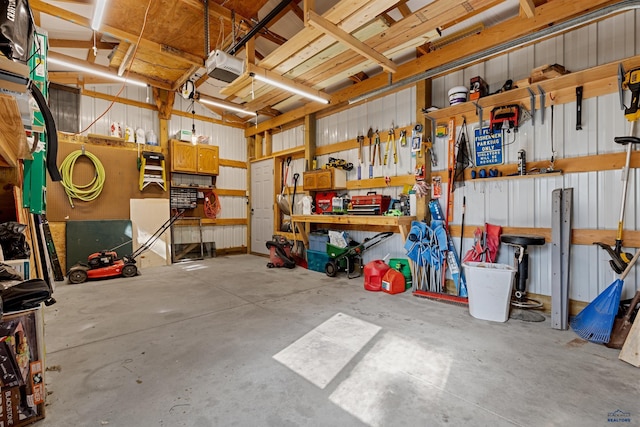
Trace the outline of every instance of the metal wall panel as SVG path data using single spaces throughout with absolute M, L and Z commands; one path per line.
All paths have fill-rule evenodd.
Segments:
M 574 228 L 615 230 L 619 215 L 622 184 L 621 179 L 622 171 L 617 170 L 536 178 L 483 182 L 479 180 L 468 182 L 454 193 L 454 224 L 460 224 L 461 199 L 466 194 L 467 209 L 465 223 L 470 224 L 482 224 L 486 222 L 508 226 L 550 228 L 551 192 L 556 188 L 574 188 L 573 214 Z M 461 81 L 459 71 L 433 80 L 433 105 L 448 106 L 447 92 L 451 87 L 461 84 L 468 85 L 469 78 L 479 74 L 488 82 L 491 92 L 497 91 L 508 77 L 516 80 L 527 76 L 532 68 L 546 64 L 560 63 L 572 72 L 624 58 L 640 53 L 640 45 L 635 38 L 639 24 L 640 12 L 628 12 L 544 41 L 467 68 Z M 556 151 L 556 158 L 562 158 L 621 152 L 625 149 L 612 141 L 615 136 L 628 134 L 629 126 L 620 109 L 618 95 L 616 93 L 582 101 L 582 130 L 576 131 L 576 102 L 554 107 L 554 125 L 551 129 L 551 109 L 548 105 L 545 111 L 545 124 L 541 124 L 540 110 L 536 112 L 535 127 L 529 120 L 521 126 L 514 144 L 505 146 L 505 162 L 516 163 L 518 149 L 526 149 L 528 161 L 550 159 L 552 151 Z M 582 301 L 591 301 L 614 280 L 607 254 L 596 246 L 577 246 L 572 246 L 570 298 Z M 550 295 L 550 254 L 549 245 L 529 249 L 531 263 L 528 291 Z M 625 215 L 625 230 L 637 230 L 639 221 L 637 205 L 640 200 L 639 171 L 632 169 Z M 446 138 L 438 138 L 434 147 L 440 164 L 433 170 L 441 171 L 446 169 Z M 638 286 L 638 272 L 634 271 L 627 277 L 623 296 L 630 297 Z M 513 249 L 502 244 L 498 262 L 513 264 Z M 465 239 L 464 246 L 471 245 L 471 239 Z M 440 203 L 446 204 L 446 196 Z M 444 195 L 447 186 L 443 185 Z M 553 131 L 553 149 L 551 145 Z

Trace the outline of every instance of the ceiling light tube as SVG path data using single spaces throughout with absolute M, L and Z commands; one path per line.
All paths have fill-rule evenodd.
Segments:
M 98 31 L 101 25 L 102 20 L 104 13 L 106 5 L 106 0 L 97 0 L 95 5 L 94 12 L 91 24 L 91 30 Z
M 72 69 L 78 71 L 94 75 L 113 80 L 135 85 L 142 87 L 147 87 L 147 83 L 142 82 L 118 76 L 114 73 L 114 74 L 97 70 L 92 68 L 86 67 L 73 63 L 69 61 L 65 61 L 49 56 L 47 59 L 48 63 L 54 64 Z
M 260 74 L 253 72 L 249 75 L 259 81 L 304 97 L 323 104 L 328 104 L 329 100 L 302 90 L 296 88 L 264 76 Z
M 230 105 L 224 102 L 218 102 L 211 100 L 207 98 L 199 98 L 199 102 L 228 110 L 245 114 L 250 115 L 257 116 L 257 113 L 246 110 L 236 106 Z

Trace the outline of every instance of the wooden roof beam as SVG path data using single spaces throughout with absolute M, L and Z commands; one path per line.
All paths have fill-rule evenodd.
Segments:
M 486 49 L 505 41 L 505 34 L 509 34 L 511 38 L 515 38 L 576 16 L 589 9 L 598 9 L 607 4 L 609 0 L 584 0 L 578 3 L 574 0 L 555 0 L 536 7 L 536 19 L 528 19 L 517 17 L 508 20 L 487 29 L 477 36 L 464 39 L 438 51 L 432 52 L 417 59 L 401 65 L 399 69 L 400 79 L 414 75 L 464 57 L 471 53 Z M 328 106 L 315 103 L 309 103 L 304 106 L 288 112 L 269 120 L 264 121 L 255 126 L 245 128 L 245 138 L 270 129 L 275 128 L 302 118 L 306 115 L 326 109 Z M 337 105 L 354 97 L 382 87 L 389 83 L 386 75 L 378 75 L 338 91 L 332 94 L 333 101 L 331 105 Z
M 77 40 L 55 39 L 49 39 L 49 46 L 52 48 L 71 48 L 92 49 L 94 45 L 93 40 Z M 119 45 L 118 43 L 104 42 L 100 41 L 96 41 L 95 45 L 97 49 L 112 49 Z M 96 38 L 99 39 L 99 35 L 97 33 Z
M 101 73 L 112 75 L 116 81 L 121 78 L 113 69 L 106 67 L 88 63 L 80 59 L 76 58 L 53 51 L 49 51 L 48 56 L 53 59 L 88 69 L 92 69 Z M 129 72 L 128 77 L 134 80 L 146 83 L 151 86 L 160 88 L 162 89 L 171 90 L 171 85 L 165 82 L 151 79 L 133 72 Z
M 520 16 L 525 16 L 528 18 L 532 18 L 535 14 L 535 4 L 533 0 L 520 0 Z
M 41 12 L 75 24 L 86 28 L 90 28 L 90 19 L 42 1 L 43 0 L 29 0 L 32 10 Z M 204 58 L 180 50 L 167 45 L 161 44 L 142 38 L 140 40 L 140 46 L 151 51 L 165 54 L 176 57 L 188 62 L 202 66 L 204 63 Z M 136 43 L 139 37 L 137 35 L 103 24 L 100 29 L 104 34 L 108 34 L 118 39 L 132 43 Z
M 252 64 L 249 64 L 248 71 L 250 79 L 252 75 L 260 75 L 273 81 L 296 89 L 316 96 L 320 98 L 325 99 L 328 101 L 331 101 L 331 96 L 324 92 L 319 91 L 305 85 L 296 82 L 271 71 L 262 68 Z
M 308 24 L 330 36 L 366 58 L 378 63 L 384 70 L 390 73 L 395 73 L 397 70 L 397 65 L 383 55 L 335 25 L 312 10 L 309 9 L 307 19 Z

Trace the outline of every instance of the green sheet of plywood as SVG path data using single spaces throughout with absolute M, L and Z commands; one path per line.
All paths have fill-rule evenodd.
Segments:
M 86 263 L 88 255 L 103 250 L 112 249 L 117 253 L 119 257 L 132 253 L 132 225 L 130 220 L 97 220 L 93 221 L 68 221 L 66 224 L 66 251 L 67 269 L 79 262 Z

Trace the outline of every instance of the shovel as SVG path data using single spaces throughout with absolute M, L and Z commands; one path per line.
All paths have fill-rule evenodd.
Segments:
M 631 328 L 631 323 L 630 318 L 635 309 L 636 305 L 640 302 L 640 291 L 637 291 L 630 304 L 625 314 L 622 318 L 615 318 L 609 342 L 604 344 L 608 348 L 620 349 L 622 348 Z
M 292 158 L 287 156 L 286 161 L 286 166 L 284 174 L 284 178 L 282 184 L 282 192 L 277 197 L 277 204 L 281 212 L 285 215 L 290 215 L 291 213 L 290 205 L 287 197 L 285 194 L 285 190 L 287 187 L 287 179 L 290 165 Z

